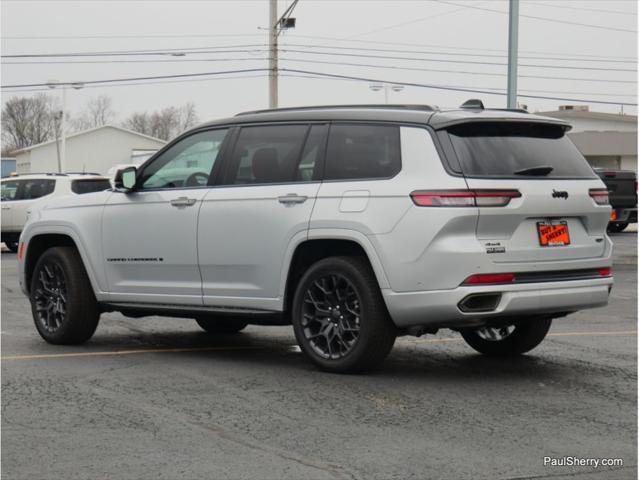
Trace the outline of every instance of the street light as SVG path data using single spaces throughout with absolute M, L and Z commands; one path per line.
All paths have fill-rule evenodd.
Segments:
M 60 174 L 65 170 L 66 164 L 66 119 L 67 115 L 66 98 L 66 91 L 69 86 L 76 90 L 78 90 L 84 87 L 84 83 L 80 82 L 62 83 L 56 80 L 48 80 L 47 85 L 50 89 L 54 89 L 60 87 L 62 91 L 62 106 L 60 122 L 60 134 L 61 136 L 60 149 L 58 153 L 58 170 Z
M 392 90 L 394 92 L 399 92 L 403 90 L 405 86 L 401 85 L 382 83 L 376 83 L 368 86 L 373 91 L 377 92 L 383 90 L 384 92 L 385 104 L 388 104 L 389 96 L 389 90 Z

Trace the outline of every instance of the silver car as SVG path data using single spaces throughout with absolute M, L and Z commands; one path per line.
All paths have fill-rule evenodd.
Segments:
M 130 167 L 117 172 L 114 190 L 55 200 L 32 217 L 21 235 L 19 257 L 20 283 L 31 302 L 36 329 L 47 342 L 64 344 L 85 342 L 94 334 L 101 312 L 118 311 L 131 318 L 150 315 L 192 318 L 210 334 L 233 334 L 250 324 L 292 324 L 301 350 L 321 369 L 338 372 L 360 371 L 380 365 L 399 335 L 419 335 L 447 328 L 458 331 L 472 348 L 484 354 L 505 356 L 525 353 L 541 343 L 553 320 L 582 309 L 606 305 L 612 285 L 611 262 L 612 244 L 605 231 L 611 211 L 605 186 L 565 134 L 569 124 L 519 111 L 488 110 L 476 102 L 469 108 L 445 111 L 425 106 L 382 105 L 296 108 L 251 112 L 200 126 L 180 136 L 138 168 Z

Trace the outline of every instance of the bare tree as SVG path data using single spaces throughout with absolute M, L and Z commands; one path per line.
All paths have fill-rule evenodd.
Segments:
M 89 100 L 85 109 L 81 112 L 80 116 L 72 121 L 73 125 L 76 130 L 84 130 L 98 127 L 109 124 L 114 122 L 116 115 L 112 107 L 112 99 L 106 95 L 101 95 Z
M 150 113 L 144 112 L 138 112 L 134 113 L 125 120 L 123 124 L 124 127 L 141 133 L 165 140 L 171 139 L 197 123 L 197 118 L 194 103 L 188 103 L 180 107 L 167 107 L 155 112 Z
M 52 98 L 45 94 L 39 94 L 32 97 L 13 97 L 6 102 L 2 110 L 2 151 L 7 152 L 16 150 L 47 141 L 55 137 L 57 127 L 55 105 Z

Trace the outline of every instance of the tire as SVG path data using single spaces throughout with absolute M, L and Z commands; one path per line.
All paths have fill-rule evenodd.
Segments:
M 248 324 L 232 317 L 216 316 L 212 316 L 210 317 L 199 317 L 195 319 L 199 326 L 208 333 L 217 334 L 232 334 L 237 333 L 244 329 Z
M 481 337 L 483 328 L 462 330 L 461 334 L 467 344 L 480 353 L 491 356 L 516 356 L 527 352 L 533 349 L 541 343 L 546 336 L 552 323 L 552 318 L 544 317 L 509 326 L 503 328 L 513 330 L 505 338 L 498 340 L 490 340 Z M 491 330 L 499 331 L 499 327 Z
M 330 257 L 317 262 L 308 269 L 299 282 L 294 295 L 292 310 L 292 322 L 297 341 L 301 349 L 314 364 L 324 371 L 339 373 L 354 373 L 372 369 L 380 365 L 392 349 L 397 335 L 397 331 L 389 316 L 374 274 L 367 260 L 360 257 Z
M 96 330 L 99 320 L 100 312 L 90 282 L 79 254 L 74 247 L 54 247 L 46 250 L 38 260 L 34 269 L 31 282 L 30 297 L 33 317 L 37 331 L 45 341 L 54 344 L 81 344 L 90 339 Z
M 615 222 L 613 223 L 609 223 L 607 230 L 611 233 L 619 233 L 626 229 L 628 225 L 628 223 L 624 222 Z
M 19 243 L 18 241 L 7 241 L 5 242 L 4 242 L 7 248 L 13 253 L 18 253 Z

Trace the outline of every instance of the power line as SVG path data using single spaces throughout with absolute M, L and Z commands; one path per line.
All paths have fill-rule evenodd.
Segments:
M 222 76 L 210 78 L 197 78 L 170 80 L 150 81 L 142 81 L 135 83 L 124 83 L 101 85 L 89 85 L 85 88 L 107 88 L 128 86 L 151 85 L 158 85 L 182 83 L 202 82 L 209 81 L 219 81 L 233 79 L 244 79 L 263 78 L 268 77 L 268 73 L 259 73 L 261 74 L 234 76 Z M 563 92 L 543 90 L 524 89 L 520 92 L 566 94 L 579 94 L 603 96 L 634 96 L 636 95 L 618 94 L 609 94 L 594 92 Z M 336 78 L 328 78 L 323 76 L 306 74 L 294 74 L 285 72 L 280 76 L 290 78 L 299 78 L 356 82 L 360 80 Z M 50 88 L 32 88 L 28 89 L 12 89 L 10 93 L 23 93 L 48 91 Z M 474 87 L 459 85 L 435 85 L 443 87 L 452 87 L 470 89 Z M 487 90 L 504 91 L 502 87 L 481 87 Z M 619 104 L 615 101 L 614 104 Z
M 71 52 L 43 53 L 13 54 L 0 55 L 0 58 L 39 58 L 101 56 L 141 56 L 145 55 L 168 56 L 181 56 L 189 54 L 228 53 L 238 52 L 243 53 L 257 53 L 265 51 L 266 44 L 241 44 L 239 45 L 194 47 L 159 49 L 150 49 L 103 51 Z M 486 54 L 433 51 L 411 51 L 396 49 L 361 47 L 350 47 L 325 45 L 297 44 L 286 44 L 285 47 L 295 47 L 311 49 L 322 48 L 333 50 L 347 50 L 357 51 L 412 54 L 483 57 L 494 58 L 505 58 L 505 54 Z M 636 63 L 636 60 L 584 59 L 580 58 L 527 56 L 521 56 L 518 58 L 601 63 Z M 225 49 L 237 49 L 235 50 L 223 50 Z
M 614 14 L 628 16 L 637 16 L 637 14 L 633 12 L 624 12 L 615 10 L 597 9 L 582 7 L 573 7 L 562 5 L 557 5 L 555 0 L 550 3 L 539 1 L 531 0 L 527 0 L 524 2 L 522 2 L 523 5 L 534 4 L 542 5 L 547 7 L 563 9 L 567 9 L 575 11 L 588 11 L 593 12 Z
M 407 82 L 329 73 L 285 68 L 281 68 L 282 72 L 312 75 L 328 78 L 351 80 L 355 80 L 372 83 L 387 83 L 406 86 L 472 93 L 479 93 L 489 95 L 506 95 L 502 92 L 495 92 L 488 89 L 462 88 L 412 82 Z M 93 80 L 81 82 L 87 85 L 111 84 L 149 80 L 188 78 L 208 76 L 217 76 L 230 74 L 268 72 L 267 67 L 266 68 L 252 69 L 212 72 L 205 72 L 155 76 Z M 636 106 L 636 103 L 606 101 L 600 100 L 547 96 L 522 94 L 518 97 L 552 100 L 560 101 L 615 105 Z M 38 87 L 46 87 L 47 83 L 35 83 L 33 84 L 20 84 L 0 86 L 3 89 Z
M 398 61 L 412 61 L 477 65 L 486 66 L 508 66 L 503 62 L 463 60 L 453 60 L 441 58 L 433 58 L 379 55 L 359 53 L 332 52 L 312 50 L 302 50 L 284 47 L 278 50 L 284 53 L 301 53 L 309 55 L 314 55 L 348 57 L 379 59 Z M 1 58 L 46 58 L 79 57 L 126 56 L 136 56 L 143 55 L 164 56 L 171 55 L 165 52 L 138 53 L 126 52 L 110 53 L 98 52 L 81 54 L 75 53 L 29 54 L 5 55 Z M 519 63 L 520 67 L 551 69 L 581 70 L 615 72 L 623 72 L 636 73 L 636 69 L 594 67 L 592 66 L 584 67 L 568 65 L 548 65 Z M 236 50 L 218 50 L 210 51 L 202 50 L 195 52 L 191 52 L 184 50 L 180 51 L 180 56 L 188 54 L 209 54 L 232 53 L 263 53 L 267 50 L 262 49 L 246 50 L 240 49 Z M 82 62 L 69 62 L 62 61 L 49 63 L 84 63 Z M 190 62 L 199 60 L 189 59 L 176 60 Z M 117 61 L 93 62 L 96 63 L 117 63 Z M 38 64 L 47 62 L 34 62 Z
M 256 36 L 263 37 L 264 34 L 159 34 L 156 35 L 151 34 L 147 35 L 59 35 L 37 36 L 2 36 L 1 39 L 18 39 L 22 40 L 27 39 L 59 40 L 72 39 L 113 39 L 122 38 L 126 39 L 145 38 L 201 38 L 224 37 L 243 37 Z M 425 44 L 401 42 L 366 40 L 349 39 L 321 36 L 295 34 L 290 32 L 286 35 L 290 37 L 303 38 L 313 40 L 324 40 L 332 42 L 373 44 L 382 45 L 391 45 L 415 47 L 432 47 L 443 48 L 452 50 L 481 51 L 503 52 L 503 49 L 480 48 L 474 47 L 451 46 L 436 44 Z M 521 53 L 530 53 L 550 55 L 569 55 L 595 59 L 599 58 L 608 59 L 612 58 L 623 59 L 636 60 L 636 57 L 622 56 L 616 56 L 607 54 L 602 56 L 563 52 L 531 51 L 526 51 L 522 50 Z
M 589 24 L 556 19 L 547 17 L 543 17 L 525 14 L 521 14 L 518 16 L 522 17 L 544 21 L 556 23 L 572 25 L 593 28 L 615 31 L 633 33 L 637 33 L 635 30 L 625 29 L 607 26 L 593 24 Z M 465 5 L 466 8 L 491 12 L 503 14 L 507 14 L 509 12 L 471 5 Z M 448 5 L 463 6 L 463 5 L 445 0 L 431 0 L 436 2 Z
M 441 69 L 386 65 L 382 65 L 366 63 L 345 62 L 316 60 L 286 57 L 280 59 L 284 61 L 313 64 L 359 67 L 392 70 L 409 71 L 433 73 L 446 73 L 481 76 L 506 77 L 504 73 Z M 169 63 L 192 62 L 213 62 L 236 61 L 265 61 L 269 58 L 261 57 L 262 58 L 226 59 L 185 59 L 163 60 L 107 60 L 85 61 L 52 61 L 30 62 L 3 62 L 3 64 L 76 64 L 147 63 Z M 578 77 L 570 77 L 520 74 L 519 78 L 528 78 L 549 80 L 576 81 L 600 83 L 610 83 L 633 84 L 638 82 L 630 80 L 602 79 Z

